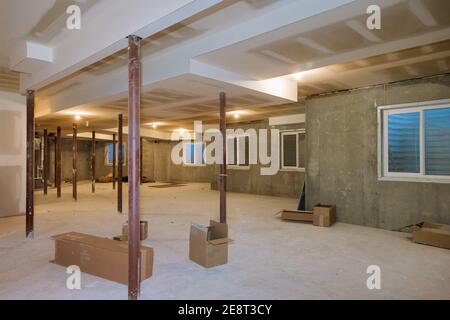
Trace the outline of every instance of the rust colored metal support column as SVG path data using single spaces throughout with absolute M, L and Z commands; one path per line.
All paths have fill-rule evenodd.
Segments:
M 113 159 L 112 172 L 113 188 L 115 191 L 116 181 L 116 144 L 116 134 L 113 134 Z
M 122 202 L 123 194 L 122 190 L 123 166 L 123 147 L 122 149 L 123 143 L 123 115 L 119 113 L 118 118 L 118 179 L 117 192 L 118 190 L 117 199 L 117 206 L 118 212 L 122 213 Z
M 96 166 L 96 158 L 95 160 L 96 154 L 96 142 L 95 131 L 92 131 L 91 154 L 91 181 L 92 193 L 95 193 L 95 180 L 96 170 L 95 172 Z
M 57 172 L 57 165 L 56 167 L 57 161 L 56 162 L 57 157 L 57 152 L 56 154 L 57 148 L 57 138 L 55 133 L 54 140 L 54 185 L 55 189 L 57 186 L 57 182 L 56 178 Z
M 34 91 L 28 89 L 26 102 L 27 104 L 27 134 L 26 132 L 27 140 L 27 148 L 26 152 L 27 156 L 26 171 L 26 239 L 33 239 L 34 225 L 34 195 L 33 191 L 34 187 L 34 141 L 34 122 L 35 102 Z
M 61 131 L 61 127 L 57 127 L 56 146 L 56 151 L 55 149 L 56 156 L 56 167 L 55 176 L 57 192 L 57 197 L 60 198 L 61 196 L 61 188 L 62 176 L 61 171 L 62 151 L 62 144 Z
M 43 189 L 44 195 L 47 195 L 48 191 L 49 168 L 49 140 L 48 133 L 47 129 L 44 129 L 44 148 L 43 169 Z
M 128 118 L 128 181 L 129 185 L 128 190 L 129 195 L 128 199 L 129 242 L 128 240 L 129 250 L 128 279 L 128 296 L 130 300 L 135 300 L 139 297 L 140 289 L 140 183 L 139 179 L 140 175 L 140 77 L 141 66 L 140 61 L 140 54 L 141 38 L 131 35 L 128 38 L 129 65 L 128 63 L 129 79 Z
M 224 92 L 220 92 L 220 129 L 222 136 L 222 162 L 220 165 L 220 171 L 219 178 L 220 186 L 220 223 L 226 223 L 227 220 L 226 215 L 226 180 L 227 176 L 226 159 L 226 143 L 227 139 L 226 134 L 226 96 Z
M 143 139 L 141 136 L 140 141 L 140 184 L 144 183 L 143 182 Z
M 76 202 L 77 198 L 77 125 L 73 123 L 73 144 L 72 149 L 73 161 L 72 176 L 73 198 Z

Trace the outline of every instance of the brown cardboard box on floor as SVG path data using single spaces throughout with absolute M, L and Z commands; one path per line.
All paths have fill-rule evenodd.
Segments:
M 313 214 L 310 212 L 294 211 L 285 210 L 281 211 L 281 219 L 285 220 L 300 221 L 312 222 L 313 220 Z
M 55 240 L 55 263 L 66 267 L 72 265 L 79 266 L 81 271 L 110 280 L 124 284 L 128 284 L 128 244 L 105 238 L 74 232 L 70 232 L 51 237 Z M 141 277 L 141 281 L 151 277 L 153 268 L 153 248 L 145 246 L 141 246 L 141 259 L 140 263 Z
M 148 237 L 148 221 L 140 221 L 140 239 L 142 240 L 146 240 Z M 124 223 L 122 227 L 122 236 L 120 237 L 120 241 L 128 241 L 128 221 Z
M 313 207 L 313 225 L 316 226 L 325 227 L 329 227 L 335 223 L 336 219 L 336 206 L 334 205 L 326 205 L 318 204 Z
M 443 248 L 450 249 L 450 225 L 441 224 L 425 222 L 423 222 L 413 227 L 413 242 L 429 245 Z
M 230 241 L 228 238 L 228 226 L 229 225 L 210 220 L 210 226 L 203 226 L 195 224 L 191 225 L 190 233 L 189 254 L 189 259 L 207 268 L 225 264 L 228 262 L 228 244 Z

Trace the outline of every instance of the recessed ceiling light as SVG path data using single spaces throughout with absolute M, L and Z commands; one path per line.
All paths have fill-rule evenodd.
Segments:
M 233 113 L 235 119 L 239 119 L 240 117 L 240 113 L 241 112 L 237 111 Z
M 298 80 L 302 79 L 303 76 L 301 72 L 296 73 L 292 74 L 293 78 L 296 80 Z
M 75 117 L 74 117 L 76 121 L 77 121 L 81 120 L 81 116 L 79 115 L 75 115 Z

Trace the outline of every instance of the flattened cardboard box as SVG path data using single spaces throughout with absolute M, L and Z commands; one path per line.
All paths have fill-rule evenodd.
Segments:
M 450 225 L 440 224 L 435 223 L 423 222 L 414 227 L 413 232 L 413 242 L 429 245 L 443 248 L 450 249 Z
M 70 232 L 51 237 L 55 240 L 55 257 L 54 262 L 59 265 L 67 267 L 71 265 L 75 265 L 79 266 L 81 271 L 87 273 L 123 284 L 128 284 L 128 244 L 105 238 L 74 232 Z M 141 276 L 141 281 L 151 277 L 153 268 L 153 248 L 145 246 L 141 246 L 140 272 Z
M 210 226 L 203 226 L 195 224 L 191 224 L 189 248 L 189 259 L 207 268 L 225 264 L 228 262 L 228 243 L 231 241 L 228 238 L 228 226 L 229 225 L 210 220 Z
M 336 206 L 332 205 L 326 205 L 318 204 L 313 207 L 313 225 L 323 227 L 329 227 L 335 223 L 336 219 Z
M 312 222 L 313 220 L 313 215 L 312 213 L 296 211 L 283 210 L 282 212 L 281 210 L 281 219 L 286 220 L 299 221 L 303 221 Z

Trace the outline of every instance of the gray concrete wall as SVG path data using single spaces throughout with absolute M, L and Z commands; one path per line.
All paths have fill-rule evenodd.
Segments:
M 91 140 L 78 140 L 78 152 L 77 161 L 78 179 L 79 181 L 91 179 Z M 71 181 L 72 177 L 72 139 L 62 139 L 62 159 L 61 164 L 63 181 Z M 96 140 L 96 178 L 104 176 L 112 172 L 112 166 L 105 164 L 106 153 L 105 152 L 106 145 L 111 142 Z M 50 150 L 49 155 L 50 159 L 49 168 L 49 178 L 51 183 L 54 183 L 55 156 L 54 141 L 53 136 L 50 140 Z M 123 171 L 125 177 L 127 174 L 127 167 L 125 164 Z
M 171 162 L 171 151 L 177 142 L 148 140 L 144 138 L 143 145 L 143 175 L 148 178 L 158 181 L 167 181 L 192 182 L 210 182 L 213 176 L 214 168 L 213 166 L 192 166 L 176 165 Z
M 169 180 L 183 182 L 210 182 L 213 189 L 217 189 L 218 175 L 218 166 L 213 165 L 201 166 L 192 166 L 176 165 L 171 162 L 170 157 L 171 150 L 177 142 L 146 140 L 143 141 L 143 172 L 144 176 L 157 181 L 165 181 Z M 235 169 L 228 169 L 227 190 L 231 192 L 237 192 L 267 195 L 294 197 L 298 197 L 300 191 L 303 184 L 305 173 L 296 171 L 279 171 L 278 174 L 271 176 L 261 176 L 260 171 L 261 167 L 258 163 L 257 165 L 251 165 L 249 170 Z M 237 124 L 228 126 L 228 128 L 241 128 L 245 130 L 249 128 L 260 129 L 270 129 L 267 121 L 260 121 L 258 122 Z M 288 130 L 304 128 L 303 124 L 298 125 L 280 126 L 275 127 L 281 130 Z
M 249 170 L 236 169 L 228 168 L 227 173 L 227 191 L 265 195 L 291 197 L 298 198 L 305 179 L 305 172 L 286 170 L 282 170 L 280 164 L 280 169 L 276 175 L 261 175 L 261 166 L 259 163 L 251 166 Z M 292 130 L 305 128 L 304 124 L 276 126 L 270 127 L 267 121 L 257 121 L 249 123 L 243 123 L 230 125 L 226 128 L 241 128 L 245 130 L 252 128 L 257 130 L 262 129 L 270 130 L 271 128 L 280 130 L 280 132 L 284 130 Z M 217 190 L 218 186 L 218 165 L 216 168 L 212 183 L 212 188 Z M 270 141 L 268 141 L 268 147 L 270 151 Z M 301 102 L 298 107 L 302 107 Z
M 450 184 L 437 184 L 433 183 L 378 181 L 377 176 L 377 109 L 374 105 L 384 105 L 425 101 L 450 98 L 450 74 L 426 79 L 410 81 L 308 98 L 306 102 L 307 164 L 307 202 L 309 209 L 314 204 L 319 202 L 337 205 L 337 219 L 344 222 L 388 229 L 396 228 L 419 222 L 424 220 L 450 224 Z

